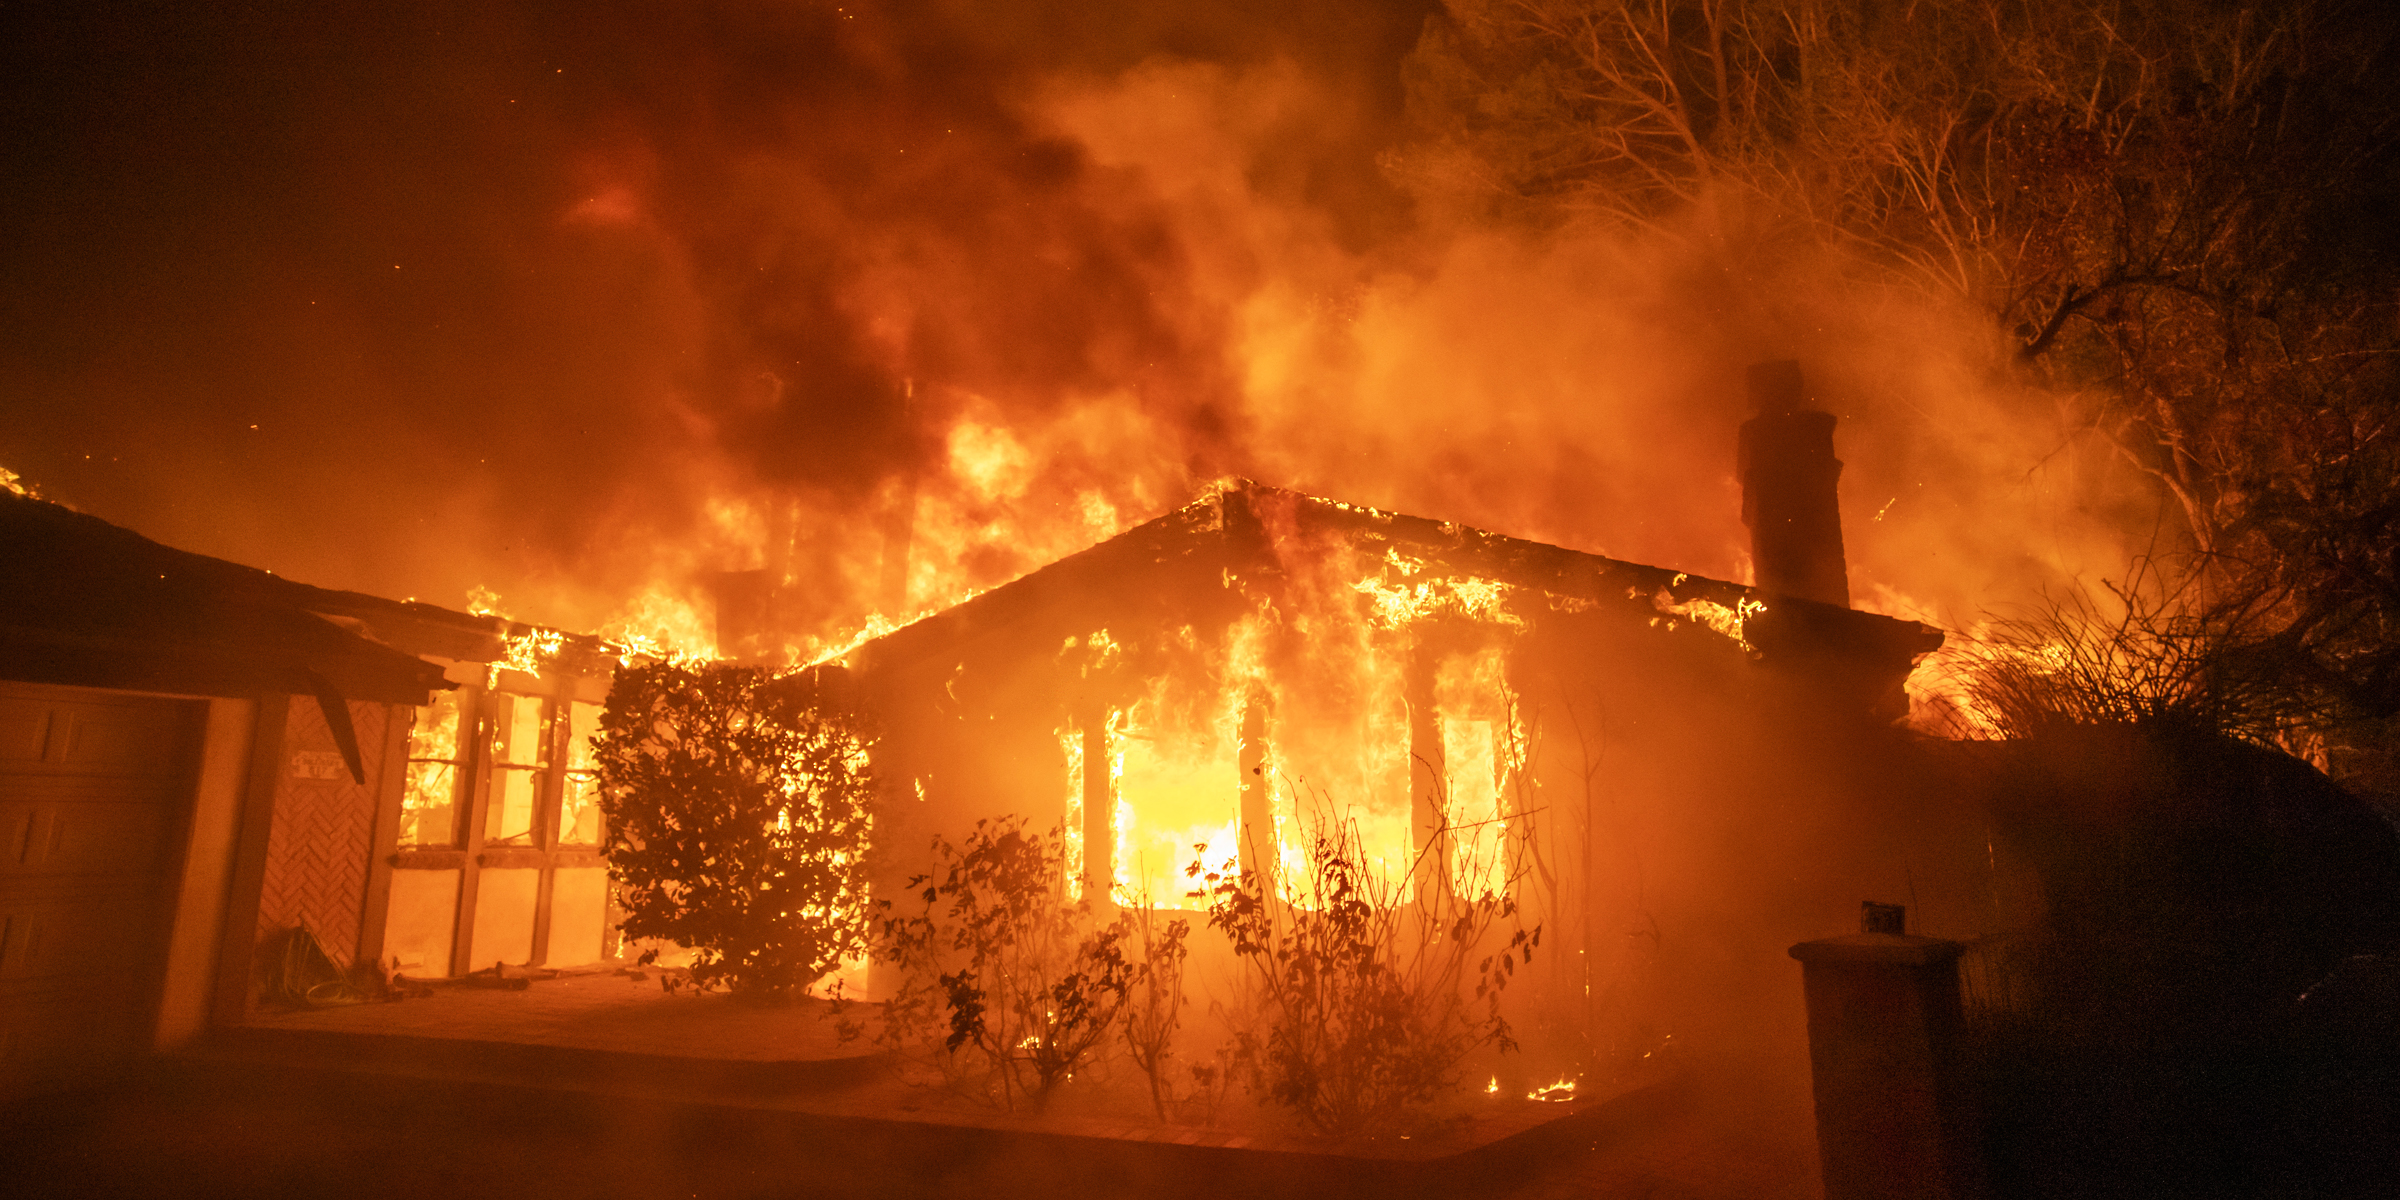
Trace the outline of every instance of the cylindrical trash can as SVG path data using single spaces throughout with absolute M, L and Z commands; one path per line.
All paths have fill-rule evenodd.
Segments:
M 1898 906 L 1869 905 L 1866 928 L 1886 930 L 1800 943 L 1788 952 L 1802 964 L 1818 1135 L 1826 1200 L 1969 1200 L 1985 1195 L 1979 1128 L 1959 1053 L 1963 1022 L 1957 961 L 1964 948 L 1959 942 L 1906 935 Z

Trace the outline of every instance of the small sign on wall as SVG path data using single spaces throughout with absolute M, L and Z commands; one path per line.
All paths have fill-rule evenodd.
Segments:
M 348 780 L 349 774 L 343 756 L 336 751 L 299 751 L 292 755 L 288 774 L 293 778 L 328 780 Z

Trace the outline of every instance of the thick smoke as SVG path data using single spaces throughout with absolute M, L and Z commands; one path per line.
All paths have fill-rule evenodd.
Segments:
M 1231 473 L 1723 577 L 1747 572 L 1731 449 L 1748 361 L 1798 356 L 1840 416 L 1855 590 L 1864 605 L 1969 615 L 1992 595 L 2083 564 L 2118 513 L 2053 527 L 2020 515 L 2090 503 L 2036 418 L 1996 402 L 1998 350 L 1930 299 L 1863 291 L 1837 261 L 1695 249 L 1699 228 L 1636 239 L 1483 225 L 1412 193 L 1402 63 L 1433 6 L 1219 4 L 1141 17 L 1093 4 L 846 6 L 760 3 L 606 9 L 540 4 L 237 16 L 88 9 L 22 16 L 11 72 L 6 353 L 0 356 L 0 461 L 67 501 L 166 541 L 324 584 L 459 605 L 482 586 L 518 615 L 579 628 L 702 604 L 707 572 L 771 567 L 806 598 L 791 610 L 827 637 L 878 609 L 919 608 L 1000 582 L 1184 501 L 1207 479 Z M 884 578 L 894 519 L 914 526 L 904 598 Z

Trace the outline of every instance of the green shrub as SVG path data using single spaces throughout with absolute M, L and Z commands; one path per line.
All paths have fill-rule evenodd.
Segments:
M 791 998 L 864 949 L 869 921 L 863 859 L 869 830 L 868 736 L 814 673 L 787 674 L 756 667 L 651 663 L 618 671 L 594 745 L 601 772 L 610 874 L 617 887 L 626 937 L 667 939 L 693 950 L 692 980 L 703 989 L 721 985 L 755 999 Z

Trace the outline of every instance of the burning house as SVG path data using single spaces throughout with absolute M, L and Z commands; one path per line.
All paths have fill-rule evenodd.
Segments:
M 1337 829 L 1404 900 L 1429 891 L 1509 895 L 1548 935 L 1533 989 L 1539 1026 L 1565 1042 L 1636 1037 L 1660 1008 L 1694 1020 L 1749 971 L 1783 994 L 1775 947 L 1840 919 L 1859 894 L 1911 894 L 1972 873 L 1909 868 L 1929 807 L 1891 769 L 1902 682 L 1937 632 L 1847 607 L 1830 415 L 1808 409 L 1790 363 L 1752 372 L 1759 414 L 1743 428 L 1740 464 L 1760 583 L 1744 586 L 1236 480 L 1098 545 L 859 646 L 845 657 L 851 687 L 878 723 L 877 891 L 892 896 L 916 867 L 907 849 L 1006 814 L 1063 836 L 1066 888 L 1098 905 L 1190 906 L 1191 865 L 1239 870 L 1302 900 L 1312 840 Z M 619 648 L 485 615 L 314 587 L 167 547 L 53 504 L 3 495 L 13 578 L 0 646 L 9 758 L 0 767 L 0 825 L 9 858 L 0 975 L 13 1043 L 63 1063 L 241 1022 L 302 930 L 337 967 L 457 977 L 494 963 L 579 966 L 615 951 L 597 776 L 590 745 Z M 122 1016 L 105 1030 L 76 1016 L 98 1005 Z
M 1290 895 L 1315 836 L 1339 828 L 1404 896 L 1437 886 L 1475 895 L 1504 888 L 1550 933 L 1540 987 L 1544 1023 L 1575 1039 L 1642 1024 L 1644 1003 L 1705 1004 L 1674 989 L 1723 990 L 1723 971 L 1774 970 L 1779 937 L 1840 921 L 1858 895 L 1904 887 L 1905 861 L 1836 814 L 1915 805 L 1884 763 L 1913 660 L 1941 644 L 1933 629 L 1848 608 L 1836 499 L 1831 417 L 1804 404 L 1796 366 L 1782 362 L 1752 372 L 1759 415 L 1742 430 L 1742 473 L 1760 583 L 1753 588 L 1233 479 L 1154 521 L 861 646 L 848 659 L 863 700 L 882 723 L 877 766 L 891 797 L 876 827 L 888 895 L 912 869 L 904 849 L 1005 813 L 1062 833 L 1070 884 L 1101 904 L 1188 905 L 1190 863 L 1265 873 Z M 1734 946 L 1734 929 L 1766 929 L 1755 952 Z

